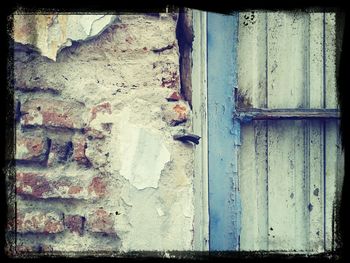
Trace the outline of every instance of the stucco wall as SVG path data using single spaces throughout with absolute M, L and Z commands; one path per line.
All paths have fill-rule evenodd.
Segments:
M 16 191 L 17 215 L 10 218 L 9 231 L 17 238 L 8 248 L 12 254 L 47 251 L 52 252 L 82 252 L 89 254 L 104 251 L 159 250 L 191 250 L 193 237 L 193 144 L 173 140 L 173 134 L 192 130 L 190 106 L 180 95 L 179 50 L 176 31 L 178 13 L 147 15 L 148 14 L 88 17 L 81 15 L 14 15 L 14 86 L 16 105 Z

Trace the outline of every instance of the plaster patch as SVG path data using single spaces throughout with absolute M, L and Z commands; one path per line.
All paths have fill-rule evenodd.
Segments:
M 44 15 L 19 14 L 14 14 L 14 40 L 19 43 L 32 45 L 40 50 L 42 55 L 47 57 L 55 61 L 58 52 L 63 48 L 72 44 L 72 41 L 83 41 L 97 36 L 115 21 L 117 17 L 114 15 Z M 36 32 L 37 37 L 33 37 L 33 31 Z
M 162 209 L 160 208 L 156 208 L 157 211 L 159 216 L 164 216 L 165 215 Z
M 122 115 L 122 119 L 120 129 L 121 130 L 120 137 L 120 144 L 121 167 L 120 174 L 128 180 L 134 186 L 138 189 L 143 189 L 149 187 L 157 188 L 161 173 L 166 163 L 170 161 L 170 153 L 156 132 L 150 132 L 148 128 L 129 123 L 129 111 Z

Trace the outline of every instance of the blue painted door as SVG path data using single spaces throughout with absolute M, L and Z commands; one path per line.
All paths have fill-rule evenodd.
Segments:
M 237 44 L 238 14 L 226 15 L 212 13 L 208 13 L 207 21 L 208 59 L 208 145 L 209 151 L 208 155 L 209 187 L 209 249 L 213 251 L 217 250 L 222 251 L 239 249 L 240 232 L 240 217 L 241 211 L 238 185 L 237 162 L 237 152 L 240 139 L 240 125 L 238 121 L 236 123 L 232 118 L 234 110 L 234 89 L 237 85 Z

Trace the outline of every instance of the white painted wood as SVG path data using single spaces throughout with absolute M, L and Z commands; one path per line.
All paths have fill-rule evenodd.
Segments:
M 305 198 L 305 187 L 303 184 L 303 164 L 301 158 L 304 153 L 303 127 L 299 121 L 284 121 L 274 122 L 270 121 L 268 129 L 268 184 L 269 238 L 269 250 L 303 250 L 305 246 L 305 233 L 306 223 L 304 210 L 306 209 Z
M 309 219 L 309 243 L 308 248 L 310 251 L 319 252 L 323 251 L 324 245 L 323 239 L 324 231 L 324 184 L 323 167 L 324 163 L 323 158 L 323 124 L 319 121 L 311 121 L 309 125 L 309 133 L 310 137 L 309 144 L 310 151 L 309 162 L 309 180 L 310 184 L 309 191 L 309 202 L 312 206 Z M 309 76 L 310 98 L 309 106 L 312 108 L 323 108 L 324 95 L 323 92 L 324 71 L 323 62 L 323 13 L 311 13 L 310 15 L 309 34 L 309 52 L 310 56 L 307 63 L 309 64 Z
M 339 126 L 336 121 L 327 121 L 325 129 L 322 121 L 280 121 L 256 122 L 242 125 L 242 143 L 240 151 L 239 171 L 242 206 L 241 250 L 306 251 L 315 253 L 335 248 L 333 232 L 335 228 L 334 219 L 336 211 L 333 206 L 339 198 L 344 174 L 344 158 L 340 145 Z M 283 108 L 337 108 L 335 68 L 335 18 L 334 14 L 277 12 L 255 12 L 255 23 L 244 23 L 252 13 L 240 13 L 239 44 L 238 50 L 239 90 L 254 107 Z M 263 30 L 264 24 L 267 30 Z
M 239 43 L 237 51 L 238 68 L 239 88 L 241 94 L 246 94 L 246 97 L 251 99 L 252 106 L 256 108 L 266 107 L 266 28 L 266 22 L 267 12 L 241 12 L 239 16 L 239 28 L 238 39 Z
M 305 50 L 303 45 L 305 36 L 303 15 L 298 15 L 298 13 L 284 12 L 279 12 L 268 15 L 268 48 L 267 52 L 268 66 L 268 108 L 295 108 L 303 106 L 303 102 L 304 72 L 304 57 Z
M 253 125 L 247 125 L 241 125 L 241 134 L 243 134 L 239 153 L 238 170 L 239 168 L 240 183 L 242 206 L 242 214 L 241 218 L 242 226 L 241 230 L 240 249 L 243 250 L 259 250 L 258 237 L 258 232 L 259 210 L 257 201 L 259 198 L 257 178 L 256 171 L 258 159 L 249 157 L 255 156 L 255 137 Z M 250 159 L 250 165 L 246 165 L 246 160 Z
M 268 244 L 267 239 L 268 229 L 267 164 L 266 160 L 267 156 L 267 144 L 266 121 L 257 121 L 252 125 L 241 125 L 242 143 L 239 157 L 239 172 L 242 208 L 242 217 L 241 244 L 240 249 L 244 251 L 261 250 L 268 250 Z M 239 19 L 239 32 L 238 37 L 239 41 L 237 57 L 238 59 L 238 74 L 239 90 L 249 98 L 251 98 L 252 107 L 266 107 L 266 22 L 267 12 L 241 12 Z M 249 165 L 246 164 L 249 159 Z
M 267 177 L 267 158 L 266 121 L 257 121 L 252 125 L 241 125 L 242 141 L 239 158 L 239 164 L 240 184 L 242 207 L 242 216 L 241 245 L 240 249 L 244 251 L 268 250 L 268 239 L 266 238 L 268 234 L 268 214 Z M 249 158 L 249 165 L 247 165 L 247 161 Z
M 310 149 L 309 164 L 310 178 L 309 197 L 309 201 L 312 206 L 312 210 L 310 211 L 309 224 L 309 241 L 308 250 L 316 252 L 322 252 L 324 247 L 323 237 L 324 231 L 323 227 L 324 223 L 324 188 L 323 165 L 324 164 L 323 157 L 323 147 L 324 143 L 323 138 L 323 126 L 322 122 L 316 121 L 310 121 Z
M 208 130 L 207 125 L 207 52 L 206 48 L 207 44 L 206 33 L 207 25 L 206 21 L 207 13 L 193 9 L 193 20 L 194 38 L 192 55 L 193 57 L 192 80 L 193 94 L 193 132 L 201 137 L 200 143 L 196 145 L 195 154 L 194 189 L 195 187 L 195 205 L 194 228 L 194 251 L 208 251 L 209 247 L 209 225 L 208 202 L 208 145 L 207 136 Z
M 310 57 L 308 62 L 310 73 L 309 71 L 310 101 L 310 108 L 323 108 L 323 46 L 323 13 L 310 13 L 310 23 L 309 28 L 310 32 L 309 43 L 309 51 Z
M 326 76 L 325 77 L 325 108 L 337 108 L 336 85 L 336 62 L 335 58 L 336 54 L 336 35 L 335 28 L 336 24 L 335 17 L 335 13 L 325 13 L 325 26 L 324 30 L 325 30 L 324 34 L 325 54 L 325 58 L 324 59 Z
M 269 136 L 268 176 L 269 216 L 269 250 L 304 250 L 306 238 L 305 236 L 306 224 L 305 210 L 308 208 L 305 199 L 304 167 L 303 163 L 304 151 L 304 126 L 302 121 L 281 121 L 275 122 L 269 121 Z M 304 88 L 306 80 L 304 73 L 306 69 L 304 61 L 305 53 L 304 42 L 305 44 L 304 14 L 281 12 L 268 16 L 268 59 L 268 108 L 299 108 L 305 105 L 304 97 L 305 95 Z

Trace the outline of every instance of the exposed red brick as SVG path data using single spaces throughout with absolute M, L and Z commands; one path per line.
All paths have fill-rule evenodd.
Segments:
M 20 253 L 20 254 L 28 252 L 33 252 L 35 251 L 35 247 L 26 245 L 16 245 L 15 249 L 16 253 Z
M 40 162 L 45 160 L 47 156 L 48 148 L 48 139 L 45 137 L 40 137 L 44 135 L 40 134 L 36 134 L 38 135 L 33 134 L 17 133 L 16 140 L 16 160 L 27 161 L 35 161 Z
M 26 173 L 18 172 L 16 175 L 16 188 L 17 194 L 24 195 L 29 195 L 38 198 L 42 198 L 45 196 L 49 196 L 52 191 L 52 187 L 46 178 L 46 176 L 42 174 L 32 173 Z
M 177 73 L 176 72 L 172 72 L 174 73 L 171 73 L 170 77 L 167 78 L 163 77 L 162 80 L 162 84 L 161 82 L 162 87 L 171 88 L 177 88 L 179 85 L 179 77 Z
M 20 210 L 17 214 L 17 233 L 26 233 L 30 232 L 37 233 L 58 233 L 63 231 L 64 229 L 62 217 L 61 215 L 55 212 L 32 211 L 30 212 L 20 212 Z
M 28 100 L 22 105 L 21 110 L 22 115 L 21 124 L 24 126 L 43 126 L 48 127 L 61 128 L 80 129 L 84 127 L 84 121 L 82 117 L 84 108 L 82 104 L 74 102 L 68 102 L 60 100 L 52 99 L 48 100 L 42 99 L 31 99 L 33 100 Z
M 94 177 L 90 180 L 86 179 L 82 180 L 73 177 L 69 177 L 65 176 L 57 178 L 53 178 L 45 174 L 34 173 L 18 172 L 16 178 L 16 184 L 17 194 L 23 196 L 29 196 L 37 198 L 64 198 L 87 199 L 93 199 L 102 197 L 106 194 L 107 184 L 101 177 Z
M 189 114 L 189 109 L 188 105 L 184 102 L 179 100 L 176 104 L 172 103 L 168 103 L 166 104 L 161 107 L 163 112 L 163 120 L 165 120 L 169 125 L 174 126 L 175 126 L 182 123 L 187 121 Z
M 71 232 L 75 232 L 80 234 L 81 235 L 83 234 L 85 218 L 79 215 L 66 215 L 64 219 L 64 224 L 67 229 Z
M 111 106 L 109 102 L 104 102 L 100 104 L 93 107 L 91 111 L 91 116 L 90 121 L 94 120 L 99 112 L 104 113 L 112 114 Z
M 52 186 L 55 190 L 54 193 L 52 193 L 50 197 L 66 198 L 85 199 L 92 199 L 96 197 L 88 191 L 89 184 L 89 180 L 82 180 L 82 181 L 69 177 L 62 177 L 57 180 L 52 180 L 54 181 L 50 182 Z
M 73 146 L 73 160 L 75 160 L 78 164 L 82 165 L 86 165 L 86 166 L 90 165 L 90 162 L 88 158 L 86 157 L 85 150 L 87 146 L 87 144 L 86 140 L 84 136 L 77 136 L 75 137 L 74 137 L 72 142 Z
M 178 104 L 173 107 L 173 108 L 175 112 L 176 112 L 178 116 L 178 120 L 186 120 L 187 118 L 187 108 L 186 106 L 182 106 Z
M 178 101 L 182 99 L 181 95 L 177 92 L 173 92 L 167 99 L 169 101 Z
M 49 220 L 46 222 L 45 223 L 44 232 L 49 233 L 57 233 L 62 231 L 62 223 L 61 221 Z
M 105 195 L 106 193 L 107 185 L 106 180 L 101 177 L 94 177 L 92 180 L 91 184 L 89 186 L 88 190 L 89 194 L 93 193 L 99 197 L 101 197 Z
M 72 185 L 74 186 L 70 186 L 68 190 L 68 194 L 70 195 L 74 195 L 79 193 L 84 189 L 80 186 L 78 186 Z
M 114 221 L 113 214 L 108 212 L 102 208 L 101 208 L 91 213 L 87 219 L 87 224 L 89 231 L 99 233 L 115 234 L 114 225 Z

